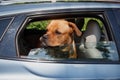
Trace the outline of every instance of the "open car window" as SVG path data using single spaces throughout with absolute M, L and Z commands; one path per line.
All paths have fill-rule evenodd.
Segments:
M 23 58 L 33 59 L 38 60 L 36 59 L 43 60 L 67 60 L 71 59 L 76 60 L 87 60 L 92 59 L 105 61 L 108 60 L 113 61 L 117 61 L 119 60 L 119 56 L 117 50 L 116 45 L 113 38 L 112 39 L 112 35 L 109 29 L 104 20 L 104 17 L 100 14 L 96 16 L 79 16 L 63 18 L 51 19 L 45 19 L 41 20 L 41 18 L 37 17 L 39 18 L 29 19 L 28 22 L 23 26 L 25 27 L 23 31 L 19 34 L 18 43 L 20 57 Z M 50 27 L 51 22 L 54 20 L 63 20 L 72 23 L 77 26 L 77 29 L 83 34 L 79 36 L 76 36 L 75 30 L 74 28 L 73 33 L 67 34 L 66 30 L 64 33 L 65 28 L 64 27 L 67 24 L 64 24 L 64 21 L 62 24 L 52 25 L 55 26 L 62 25 L 63 27 L 64 28 L 60 28 L 54 31 L 53 29 L 56 27 L 52 28 L 52 31 L 52 32 L 49 31 L 48 24 Z M 67 39 L 69 43 L 69 38 L 71 38 L 74 43 L 68 44 L 67 43 L 63 44 L 62 39 L 63 41 L 66 36 Z M 57 43 L 57 41 L 60 41 L 62 45 L 52 46 L 54 43 Z M 51 37 L 53 40 L 46 40 L 49 39 L 48 34 L 51 36 L 51 35 L 55 35 Z M 69 26 L 71 30 L 73 27 Z M 67 35 L 64 37 L 60 35 L 62 35 Z M 44 45 L 45 43 L 45 46 L 41 46 L 41 44 Z M 50 41 L 52 41 L 52 45 L 51 43 Z M 58 35 L 57 36 L 57 37 L 54 36 Z M 42 36 L 42 41 L 41 39 Z M 48 44 L 49 42 L 49 46 Z M 59 39 L 56 39 L 57 38 Z

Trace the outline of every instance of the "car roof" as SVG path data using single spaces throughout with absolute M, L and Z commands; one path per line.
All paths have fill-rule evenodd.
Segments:
M 9 15 L 22 13 L 26 13 L 35 11 L 39 11 L 54 10 L 69 9 L 76 9 L 80 8 L 78 9 L 82 8 L 80 9 L 87 8 L 98 8 L 96 9 L 101 8 L 120 8 L 120 3 L 103 2 L 58 2 L 54 3 L 41 3 L 37 4 L 39 3 L 33 4 L 22 4 L 16 5 L 18 4 L 12 5 L 0 5 L 0 16 Z

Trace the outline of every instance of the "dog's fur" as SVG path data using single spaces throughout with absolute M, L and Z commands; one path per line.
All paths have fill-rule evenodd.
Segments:
M 51 47 L 66 46 L 61 50 L 64 51 L 69 51 L 69 58 L 77 58 L 77 56 L 75 44 L 74 39 L 73 37 L 74 33 L 78 36 L 81 36 L 82 33 L 77 27 L 74 23 L 70 22 L 67 21 L 63 19 L 58 19 L 60 20 L 52 20 L 49 25 L 48 25 L 46 29 L 47 29 L 46 35 L 45 33 L 44 35 L 40 37 L 40 43 L 41 41 L 40 45 L 42 46 Z M 71 49 L 71 44 L 72 46 L 72 50 Z M 72 53 L 71 55 L 71 50 L 72 52 Z

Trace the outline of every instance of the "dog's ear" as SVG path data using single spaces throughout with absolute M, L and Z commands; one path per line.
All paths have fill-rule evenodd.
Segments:
M 82 32 L 80 31 L 76 25 L 77 24 L 75 24 L 71 22 L 69 22 L 69 26 L 72 27 L 75 32 L 77 36 L 81 36 Z

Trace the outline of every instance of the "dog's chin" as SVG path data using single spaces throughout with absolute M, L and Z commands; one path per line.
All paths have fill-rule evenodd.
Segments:
M 47 48 L 51 48 L 60 47 L 64 45 L 50 45 L 44 42 L 42 42 L 41 47 Z
M 52 47 L 50 48 L 55 47 L 57 46 L 50 45 L 45 42 L 42 42 L 41 47 L 47 48 L 50 47 L 48 48 Z
M 45 48 L 46 47 L 47 49 L 48 45 L 44 42 L 43 42 L 40 44 L 42 45 L 40 46 Z

